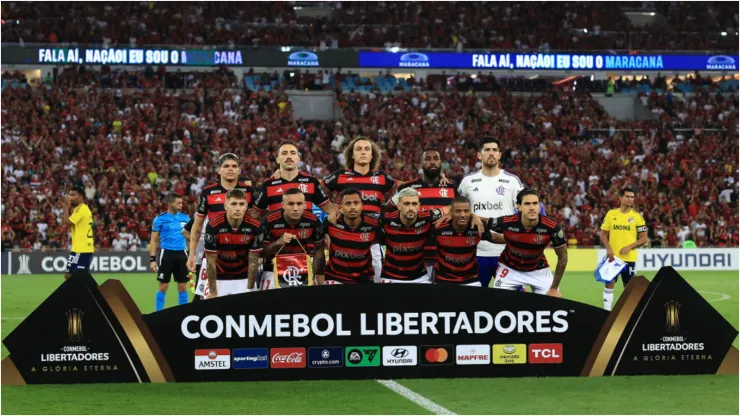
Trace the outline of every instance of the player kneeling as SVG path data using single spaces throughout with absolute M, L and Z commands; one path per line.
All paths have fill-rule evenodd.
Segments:
M 491 225 L 494 243 L 507 244 L 500 258 L 494 281 L 491 282 L 491 287 L 512 290 L 517 290 L 523 285 L 529 285 L 534 293 L 562 297 L 558 289 L 567 264 L 567 247 L 564 233 L 556 221 L 539 214 L 540 205 L 538 196 L 534 190 L 524 189 L 517 196 L 517 207 L 519 213 L 494 219 Z M 558 259 L 554 278 L 551 272 L 543 250 L 551 243 Z
M 247 195 L 243 190 L 234 189 L 226 193 L 225 200 L 226 213 L 217 213 L 207 226 L 204 238 L 207 261 L 207 274 L 210 293 L 207 298 L 243 293 L 247 292 L 248 263 L 248 251 L 261 250 L 262 234 L 262 229 L 259 221 L 245 214 L 247 210 Z
M 324 262 L 324 237 L 322 224 L 314 214 L 306 209 L 305 194 L 298 188 L 290 188 L 284 192 L 282 199 L 282 208 L 268 213 L 262 223 L 264 248 L 250 252 L 250 262 L 255 265 L 261 252 L 265 260 L 265 270 L 262 275 L 262 282 L 259 289 L 263 291 L 282 288 L 314 285 L 313 276 L 319 275 Z M 249 273 L 249 291 L 256 290 L 256 265 Z

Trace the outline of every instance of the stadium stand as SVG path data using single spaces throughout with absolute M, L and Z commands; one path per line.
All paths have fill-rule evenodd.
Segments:
M 418 83 L 413 90 L 393 93 L 383 87 L 376 76 L 371 92 L 344 92 L 337 97 L 344 117 L 336 122 L 307 122 L 293 119 L 292 107 L 283 89 L 289 85 L 277 74 L 247 74 L 240 85 L 231 71 L 219 70 L 206 73 L 172 73 L 157 81 L 188 89 L 146 89 L 153 74 L 97 71 L 63 70 L 57 84 L 38 89 L 14 87 L 2 90 L 3 119 L 4 219 L 15 235 L 14 244 L 25 249 L 58 247 L 65 229 L 55 197 L 81 177 L 97 219 L 96 232 L 101 247 L 144 247 L 148 238 L 147 224 L 164 206 L 161 198 L 171 189 L 184 195 L 191 211 L 200 187 L 216 178 L 213 163 L 221 151 L 236 151 L 242 155 L 243 176 L 259 183 L 274 167 L 269 154 L 280 140 L 288 137 L 300 142 L 304 156 L 302 169 L 321 177 L 342 165 L 340 150 L 348 138 L 361 134 L 377 139 L 389 157 L 382 166 L 398 179 L 407 180 L 417 175 L 418 164 L 412 147 L 435 146 L 445 150 L 445 170 L 456 180 L 477 168 L 474 143 L 484 132 L 500 136 L 507 144 L 503 164 L 531 187 L 551 190 L 545 199 L 549 215 L 559 219 L 583 247 L 596 244 L 599 217 L 613 204 L 616 191 L 628 182 L 638 187 L 638 204 L 643 208 L 654 246 L 676 246 L 688 227 L 699 245 L 737 244 L 737 163 L 730 133 L 737 131 L 737 98 L 703 91 L 688 98 L 653 91 L 642 98 L 659 120 L 638 122 L 613 120 L 589 94 L 548 87 L 540 96 L 519 96 L 496 82 L 495 94 L 479 95 L 456 91 L 429 91 L 426 87 L 435 85 L 434 75 Z M 243 89 L 262 80 L 278 83 L 273 91 Z
M 332 18 L 299 16 L 293 5 L 287 2 L 252 2 L 176 3 L 138 2 L 92 3 L 71 7 L 59 2 L 11 2 L 3 11 L 3 42 L 34 42 L 127 45 L 135 46 L 165 44 L 192 45 L 312 46 L 317 48 L 397 46 L 411 48 L 473 48 L 534 50 L 597 49 L 686 50 L 737 50 L 738 3 L 656 2 L 654 10 L 664 18 L 650 25 L 638 26 L 631 23 L 622 9 L 623 4 L 607 2 L 436 2 L 428 5 L 412 2 L 332 2 Z
M 418 175 L 418 146 L 435 146 L 446 151 L 444 169 L 455 180 L 476 169 L 475 139 L 486 133 L 502 137 L 506 148 L 503 164 L 530 186 L 548 191 L 545 201 L 550 214 L 575 236 L 579 246 L 598 245 L 598 221 L 615 202 L 616 190 L 628 183 L 638 187 L 638 204 L 647 218 L 651 245 L 676 247 L 690 232 L 699 246 L 738 246 L 738 121 L 738 79 L 664 75 L 614 79 L 616 94 L 633 93 L 654 116 L 654 120 L 628 121 L 614 119 L 589 93 L 606 91 L 607 81 L 576 77 L 579 83 L 557 85 L 547 78 L 497 77 L 492 74 L 431 73 L 419 79 L 380 72 L 375 76 L 344 71 L 245 72 L 241 77 L 224 67 L 208 72 L 152 67 L 121 70 L 104 65 L 98 69 L 82 66 L 61 67 L 57 78 L 43 78 L 41 88 L 32 87 L 21 72 L 2 73 L 3 231 L 12 232 L 14 246 L 23 249 L 54 249 L 65 245 L 59 198 L 81 177 L 96 221 L 98 247 L 135 249 L 146 246 L 151 219 L 164 209 L 163 196 L 173 190 L 183 195 L 191 213 L 200 188 L 216 179 L 214 164 L 221 152 L 240 153 L 243 176 L 259 184 L 275 167 L 270 155 L 282 139 L 299 141 L 303 155 L 302 169 L 321 178 L 342 165 L 341 147 L 360 133 L 377 140 L 387 154 L 383 168 L 404 181 Z M 306 16 L 288 2 L 115 2 L 111 3 L 11 2 L 2 5 L 3 42 L 133 46 L 165 44 L 190 45 L 308 46 L 323 49 L 343 47 L 385 47 L 524 50 L 610 49 L 737 50 L 738 3 L 646 2 L 619 3 L 491 2 L 342 2 L 324 3 L 333 19 Z M 289 90 L 334 90 L 343 117 L 335 121 L 307 121 L 294 118 Z M 634 25 L 625 12 L 624 6 L 657 12 L 662 18 L 643 26 Z

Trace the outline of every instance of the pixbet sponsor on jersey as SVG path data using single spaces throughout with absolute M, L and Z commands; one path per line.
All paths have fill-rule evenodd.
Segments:
M 495 210 L 503 210 L 503 202 L 500 201 L 496 203 L 492 203 L 489 201 L 487 201 L 483 203 L 475 203 L 473 206 L 473 211 L 476 212 L 484 210 L 492 211 Z
M 492 332 L 505 334 L 514 333 L 565 333 L 568 329 L 568 310 L 548 311 L 510 311 L 504 310 L 493 315 L 486 311 L 464 312 L 422 312 L 359 314 L 360 336 L 391 335 L 486 334 Z M 332 315 L 320 313 L 311 317 L 305 314 L 249 315 L 209 315 L 202 317 L 190 314 L 181 321 L 181 332 L 187 339 L 196 339 L 203 337 L 210 339 L 223 338 L 247 338 L 263 337 L 267 338 L 321 336 L 353 336 L 352 330 L 344 327 L 344 322 L 352 321 L 357 322 L 357 317 L 345 317 L 340 313 Z

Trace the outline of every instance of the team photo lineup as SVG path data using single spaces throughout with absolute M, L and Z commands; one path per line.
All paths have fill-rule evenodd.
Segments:
M 537 191 L 523 187 L 519 178 L 501 168 L 502 142 L 494 137 L 481 137 L 477 153 L 482 169 L 465 177 L 457 187 L 441 171 L 442 158 L 438 149 L 424 148 L 420 157 L 422 176 L 404 184 L 378 169 L 381 153 L 375 142 L 358 136 L 343 149 L 349 167 L 336 171 L 321 180 L 298 170 L 300 152 L 297 144 L 290 142 L 279 143 L 275 156 L 279 169 L 255 189 L 249 180 L 241 180 L 238 155 L 229 152 L 218 157 L 220 181 L 203 187 L 193 219 L 182 213 L 182 196 L 172 193 L 167 195 L 168 211 L 157 216 L 153 223 L 150 262 L 160 284 L 156 297 L 157 311 L 164 307 L 169 281 L 177 282 L 180 305 L 188 302 L 187 283 L 196 275 L 194 301 L 248 292 L 311 285 L 382 283 L 436 283 L 524 291 L 561 297 L 559 286 L 567 266 L 567 237 L 557 222 L 547 216 Z M 625 286 L 635 272 L 635 249 L 647 242 L 644 218 L 632 209 L 635 191 L 627 186 L 620 194 L 620 207 L 607 214 L 619 216 L 624 228 L 613 227 L 605 218 L 601 236 L 611 262 L 616 256 L 629 264 L 621 274 Z M 89 256 L 76 252 L 70 255 L 70 271 L 89 266 Z M 604 309 L 611 309 L 615 279 L 604 288 Z M 558 258 L 554 275 L 543 251 L 552 246 Z M 73 190 L 70 197 L 74 202 L 80 193 Z

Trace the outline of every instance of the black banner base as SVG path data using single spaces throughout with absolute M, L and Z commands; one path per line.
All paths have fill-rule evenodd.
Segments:
M 237 295 L 184 305 L 143 316 L 119 280 L 109 280 L 99 286 L 89 273 L 78 273 L 66 281 L 3 340 L 11 355 L 2 361 L 2 385 L 68 383 L 241 381 L 290 380 L 558 376 L 607 376 L 661 374 L 738 374 L 738 351 L 732 344 L 738 332 L 671 267 L 662 268 L 651 283 L 642 276 L 633 278 L 611 313 L 583 303 L 526 293 L 465 287 L 429 285 L 377 285 L 292 288 Z

